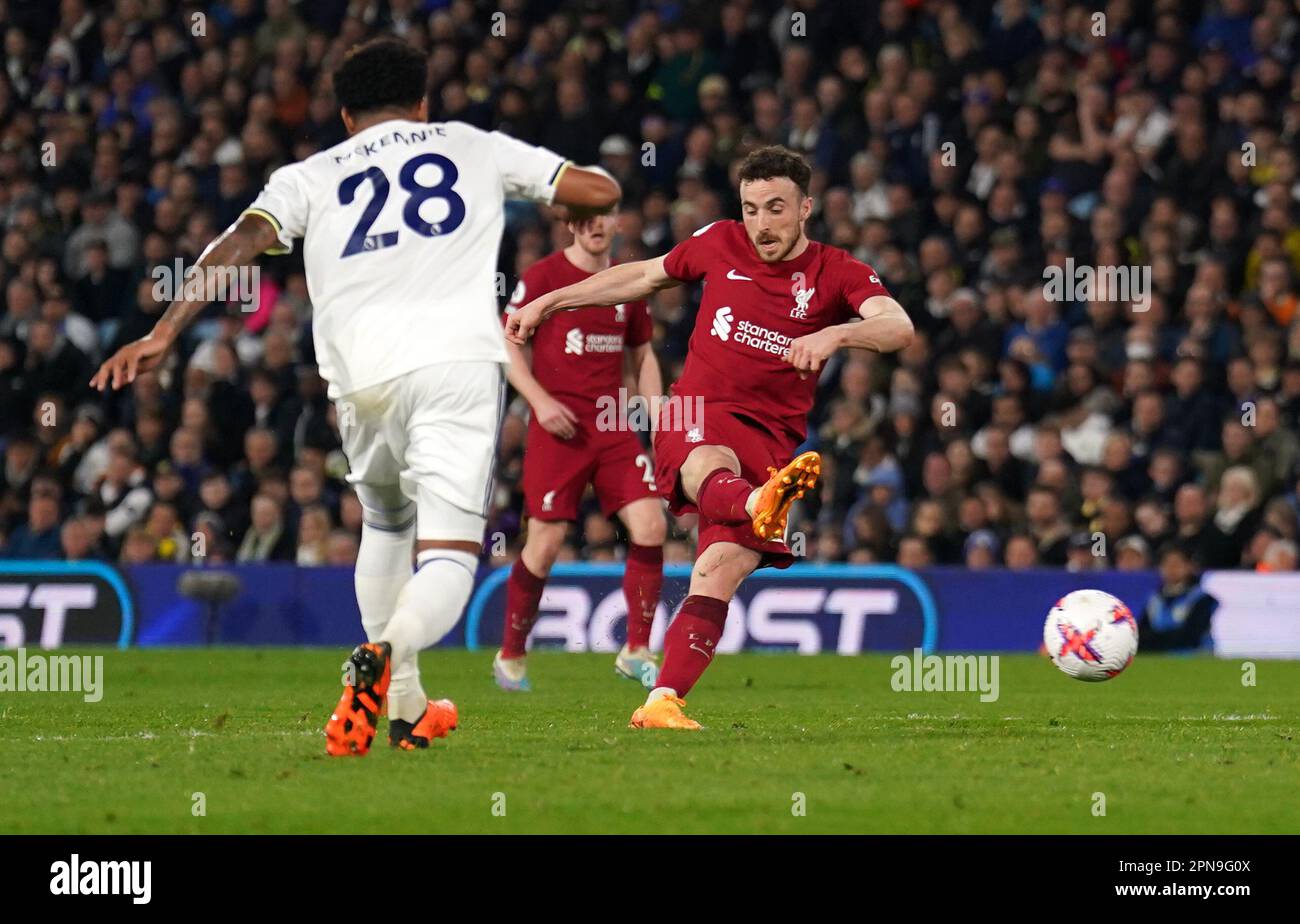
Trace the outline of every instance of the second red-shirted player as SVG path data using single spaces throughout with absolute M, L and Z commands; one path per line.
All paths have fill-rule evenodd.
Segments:
M 510 382 L 532 407 L 524 460 L 523 484 L 528 524 L 524 548 L 509 577 L 502 648 L 494 660 L 494 677 L 503 690 L 529 690 L 525 643 L 536 620 L 544 586 L 588 484 L 592 485 L 603 514 L 622 520 L 630 537 L 623 583 L 628 610 L 627 641 L 615 660 L 616 671 L 653 689 L 658 669 L 649 648 L 650 631 L 662 588 L 663 547 L 666 531 L 663 503 L 656 489 L 654 466 L 637 435 L 617 414 L 604 412 L 607 406 L 627 407 L 627 400 L 619 401 L 626 363 L 640 395 L 656 399 L 662 392 L 661 372 L 651 346 L 652 324 L 645 301 L 629 302 L 565 313 L 542 324 L 533 338 L 530 358 L 519 345 L 508 343 Z M 581 281 L 609 266 L 615 219 L 608 214 L 568 222 L 574 243 L 534 263 L 523 275 L 507 309 L 507 315 L 530 300 Z

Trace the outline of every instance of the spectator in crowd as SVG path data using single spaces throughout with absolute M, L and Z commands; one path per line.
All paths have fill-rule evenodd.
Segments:
M 359 543 L 356 537 L 351 531 L 340 528 L 332 531 L 329 536 L 326 549 L 327 558 L 325 563 L 332 566 L 345 567 L 351 568 L 355 566 L 359 547 Z
M 128 528 L 121 545 L 121 552 L 119 558 L 120 563 L 129 565 L 154 563 L 158 561 L 157 555 L 158 545 L 154 538 L 143 525 L 137 524 Z
M 968 568 L 974 570 L 983 570 L 998 567 L 1000 563 L 1001 544 L 993 531 L 988 529 L 979 529 L 971 533 L 964 542 L 964 565 Z
M 1131 535 L 1122 539 L 1117 543 L 1115 553 L 1115 567 L 1122 571 L 1138 571 L 1147 570 L 1152 567 L 1151 547 L 1147 539 L 1139 535 Z
M 48 489 L 33 492 L 29 502 L 27 519 L 10 534 L 6 548 L 8 557 L 19 559 L 57 559 L 63 556 L 60 536 L 59 503 L 57 491 Z
M 1067 545 L 1065 569 L 1074 573 L 1101 570 L 1108 566 L 1108 558 L 1103 554 L 1098 554 L 1103 550 L 1100 540 L 1094 540 L 1090 534 L 1085 532 L 1078 532 L 1070 536 Z
M 219 515 L 206 510 L 196 516 L 194 520 L 195 531 L 191 537 L 192 561 L 197 565 L 218 565 L 231 562 L 233 552 L 228 529 Z
M 1160 589 L 1151 596 L 1138 619 L 1139 651 L 1185 651 L 1206 647 L 1210 642 L 1209 632 L 1212 616 L 1219 603 L 1200 587 L 1199 560 L 1185 544 L 1174 542 L 1162 548 L 1159 554 Z
M 152 500 L 146 469 L 135 459 L 134 446 L 128 433 L 119 430 L 108 438 L 108 462 L 98 490 L 98 496 L 105 510 L 105 530 L 110 540 L 119 541 L 130 527 L 138 523 L 145 515 Z
M 80 561 L 96 558 L 93 542 L 93 533 L 83 519 L 74 517 L 64 521 L 60 531 L 60 545 L 63 559 L 70 561 Z
M 1061 511 L 1060 498 L 1054 490 L 1045 486 L 1036 486 L 1031 490 L 1026 503 L 1026 516 L 1029 533 L 1037 548 L 1036 560 L 1048 566 L 1061 566 L 1066 565 L 1070 531 Z
M 312 504 L 301 511 L 297 530 L 298 540 L 295 562 L 299 565 L 308 566 L 324 565 L 329 557 L 330 517 L 326 508 L 318 504 Z
M 1227 469 L 1220 480 L 1210 538 L 1209 554 L 1217 567 L 1238 567 L 1241 563 L 1241 554 L 1260 519 L 1260 491 L 1255 470 L 1244 464 Z
M 1257 567 L 1257 571 L 1268 572 L 1295 572 L 1300 562 L 1300 552 L 1295 542 L 1288 539 L 1277 538 L 1270 541 Z
M 1030 535 L 1023 533 L 1015 533 L 1006 542 L 1004 562 L 1005 567 L 1011 570 L 1025 570 L 1038 567 L 1040 562 L 1038 545 Z
M 181 528 L 181 519 L 175 504 L 162 500 L 156 500 L 151 506 L 145 521 L 145 529 L 155 544 L 154 558 L 159 561 L 183 563 L 190 559 L 191 539 Z
M 267 492 L 254 496 L 251 506 L 251 522 L 239 547 L 236 558 L 240 562 L 292 561 L 296 558 L 293 538 L 286 528 L 281 501 Z

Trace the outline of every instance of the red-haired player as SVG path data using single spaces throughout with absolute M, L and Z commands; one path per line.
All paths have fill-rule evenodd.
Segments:
M 532 407 L 524 460 L 523 484 L 528 521 L 525 545 L 509 576 L 503 643 L 493 662 L 494 678 L 504 690 L 530 690 L 526 664 L 526 640 L 535 622 L 543 589 L 587 485 L 591 484 L 605 516 L 617 516 L 627 528 L 629 544 L 623 583 L 628 610 L 627 641 L 614 662 L 617 672 L 653 689 L 658 669 L 649 648 L 650 631 L 662 588 L 663 545 L 666 529 L 662 500 L 656 490 L 653 462 L 634 431 L 618 413 L 626 363 L 640 394 L 651 400 L 662 394 L 662 376 L 651 345 L 652 325 L 647 304 L 641 299 L 562 314 L 538 326 L 529 357 L 522 346 L 510 343 L 509 381 Z M 507 315 L 529 300 L 588 278 L 609 266 L 615 219 L 608 214 L 567 222 L 574 242 L 530 266 L 512 296 Z
M 722 633 L 729 602 L 742 580 L 760 565 L 787 566 L 793 558 L 783 539 L 789 507 L 817 482 L 821 460 L 814 451 L 791 457 L 803 440 L 821 366 L 837 349 L 848 347 L 891 353 L 911 342 L 912 323 L 872 269 L 841 250 L 808 240 L 804 227 L 813 207 L 808 192 L 811 171 L 802 157 L 779 145 L 754 150 L 739 166 L 739 188 L 743 222 L 719 221 L 698 230 L 664 257 L 612 267 L 580 283 L 541 296 L 510 315 L 506 337 L 522 344 L 544 319 L 561 310 L 578 306 L 626 302 L 684 282 L 705 283 L 683 373 L 673 388 L 673 399 L 703 400 L 703 420 L 688 426 L 670 419 L 675 405 L 667 403 L 655 436 L 656 477 L 675 512 L 699 512 L 698 550 L 688 596 L 666 633 L 664 661 L 657 685 L 631 719 L 631 726 L 698 729 L 700 725 L 683 714 L 684 697 L 709 664 Z

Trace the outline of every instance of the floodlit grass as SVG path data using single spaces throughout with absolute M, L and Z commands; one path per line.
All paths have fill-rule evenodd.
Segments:
M 1123 676 L 1101 685 L 1072 681 L 1035 656 L 1003 656 L 998 701 L 983 704 L 976 693 L 895 693 L 888 656 L 721 655 L 690 698 L 690 714 L 707 725 L 702 733 L 634 731 L 625 724 L 643 696 L 638 686 L 613 675 L 612 656 L 537 652 L 530 658 L 535 693 L 506 694 L 490 678 L 490 652 L 426 651 L 421 662 L 427 692 L 458 701 L 462 727 L 424 753 L 392 752 L 381 737 L 366 758 L 326 758 L 320 728 L 337 698 L 342 650 L 260 649 L 164 650 L 92 651 L 105 657 L 104 700 L 90 705 L 75 693 L 0 693 L 0 833 L 71 832 L 955 832 L 1192 833 L 1300 831 L 1300 662 L 1258 662 L 1257 684 L 1245 687 L 1239 662 L 1141 656 Z M 206 816 L 193 815 L 194 793 L 204 793 Z M 1094 816 L 1095 792 L 1105 794 L 1105 817 Z

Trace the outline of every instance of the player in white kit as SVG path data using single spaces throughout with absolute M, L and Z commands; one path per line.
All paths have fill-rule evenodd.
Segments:
M 288 253 L 300 237 L 313 311 L 313 335 L 320 372 L 326 378 L 364 519 L 355 577 L 356 594 L 368 640 L 345 663 L 345 690 L 325 729 L 330 755 L 366 754 L 386 706 L 391 744 L 406 749 L 424 747 L 457 725 L 456 707 L 449 700 L 429 701 L 420 682 L 417 653 L 442 639 L 457 623 L 471 592 L 485 530 L 508 358 L 498 314 L 494 276 L 508 197 L 565 205 L 576 215 L 607 210 L 619 200 L 620 188 L 604 171 L 575 167 L 553 152 L 462 123 L 427 123 L 425 56 L 401 41 L 379 38 L 351 50 L 334 75 L 335 94 L 349 138 L 336 146 L 273 172 L 257 200 L 199 257 L 199 269 L 249 265 L 262 253 Z M 186 300 L 172 303 L 147 337 L 126 346 L 102 365 L 90 384 L 99 389 L 123 387 L 160 364 L 184 328 L 207 302 Z

